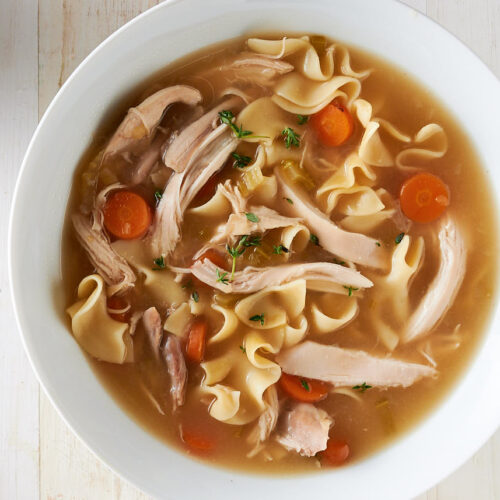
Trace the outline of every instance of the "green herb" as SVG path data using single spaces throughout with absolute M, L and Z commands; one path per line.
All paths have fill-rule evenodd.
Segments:
M 222 123 L 230 127 L 233 132 L 235 137 L 240 139 L 245 137 L 262 138 L 269 138 L 266 136 L 254 136 L 252 131 L 244 130 L 241 124 L 239 127 L 233 122 L 234 114 L 229 110 L 224 110 L 218 113 L 220 119 Z
M 319 240 L 317 236 L 315 234 L 311 233 L 310 236 L 310 240 L 313 244 L 318 245 L 319 245 Z
M 300 135 L 296 134 L 293 130 L 292 128 L 288 127 L 282 131 L 282 135 L 284 136 L 285 144 L 286 148 L 288 149 L 292 146 L 299 147 L 300 145 Z
M 235 160 L 233 163 L 233 167 L 236 168 L 243 168 L 249 164 L 251 162 L 252 158 L 248 156 L 240 155 L 235 152 L 231 153 L 231 155 Z
M 240 345 L 239 347 L 242 352 L 245 353 L 246 353 L 246 348 L 244 346 Z
M 284 253 L 288 253 L 289 251 L 287 248 L 282 245 L 274 245 L 273 248 L 273 253 L 279 255 L 283 254 Z
M 334 258 L 333 260 L 333 264 L 334 263 L 338 265 L 345 266 L 347 265 L 345 261 L 341 261 L 336 258 Z
M 309 119 L 309 116 L 303 115 L 298 114 L 297 117 L 297 122 L 299 125 L 303 125 L 307 123 Z
M 220 282 L 223 284 L 227 285 L 229 281 L 229 280 L 227 277 L 228 273 L 226 272 L 220 272 L 220 270 L 218 269 L 216 269 L 216 282 Z
M 291 198 L 284 197 L 283 199 L 287 201 L 288 203 L 293 205 L 294 204 L 293 200 L 289 199 Z
M 192 297 L 194 301 L 194 302 L 198 303 L 199 301 L 199 295 L 197 291 L 193 291 L 192 296 Z
M 349 297 L 352 296 L 352 292 L 355 291 L 357 291 L 359 288 L 344 285 L 343 287 L 348 290 L 348 295 Z
M 255 223 L 259 222 L 259 219 L 255 214 L 251 213 L 245 213 L 247 220 L 248 220 Z
M 396 245 L 400 243 L 402 240 L 405 234 L 403 231 L 402 233 L 398 234 L 395 239 L 395 243 Z
M 165 261 L 163 256 L 160 257 L 153 260 L 153 262 L 156 267 L 153 267 L 152 270 L 160 270 L 165 269 L 166 265 Z
M 307 381 L 303 379 L 300 379 L 300 382 L 303 387 L 306 391 L 310 392 L 310 390 L 311 390 Z
M 185 289 L 189 289 L 193 287 L 193 282 L 190 278 L 186 283 L 182 285 L 182 288 Z
M 232 258 L 233 260 L 232 265 L 231 278 L 231 282 L 234 278 L 236 263 L 236 259 L 243 254 L 246 248 L 253 246 L 260 246 L 261 238 L 256 236 L 244 235 L 235 247 L 231 247 L 228 245 L 226 245 L 226 249 Z
M 360 392 L 364 393 L 366 390 L 372 388 L 372 386 L 371 385 L 367 385 L 366 382 L 364 382 L 360 385 L 356 385 L 351 388 L 355 390 L 360 390 Z
M 256 322 L 259 321 L 263 327 L 264 323 L 264 313 L 263 313 L 259 315 L 255 315 L 249 318 L 251 322 L 252 321 Z
M 376 241 L 375 243 L 378 247 L 382 247 L 381 246 L 380 242 Z
M 163 194 L 160 190 L 156 190 L 154 194 L 155 202 L 157 207 L 162 198 Z

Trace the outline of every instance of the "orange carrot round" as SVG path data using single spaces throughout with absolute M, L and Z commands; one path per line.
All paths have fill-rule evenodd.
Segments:
M 104 209 L 104 224 L 107 230 L 114 236 L 119 239 L 135 239 L 143 236 L 148 229 L 152 221 L 152 215 L 150 207 L 142 197 L 134 192 L 126 191 L 117 191 L 110 195 L 106 202 Z
M 130 316 L 130 308 L 124 312 L 110 312 L 109 310 L 121 311 L 127 308 L 129 305 L 128 301 L 122 297 L 114 295 L 106 299 L 107 303 L 108 313 L 110 317 L 116 321 L 127 323 Z
M 280 380 L 280 386 L 287 395 L 299 401 L 312 403 L 324 399 L 328 394 L 330 389 L 329 385 L 321 381 L 317 380 L 303 378 L 282 372 Z
M 215 446 L 215 442 L 209 438 L 194 430 L 186 429 L 183 426 L 181 429 L 181 439 L 186 445 L 190 451 L 201 453 L 205 453 L 209 452 L 213 450 Z
M 430 222 L 438 218 L 446 209 L 450 203 L 450 194 L 448 186 L 438 177 L 427 172 L 423 172 L 415 175 L 404 182 L 400 191 L 400 203 L 403 213 L 410 219 L 419 223 L 425 223 Z
M 196 320 L 191 326 L 189 331 L 186 349 L 186 354 L 188 359 L 192 362 L 197 363 L 203 362 L 206 341 L 207 329 L 207 323 L 202 320 Z
M 340 440 L 335 440 L 330 438 L 328 441 L 327 448 L 321 453 L 323 457 L 327 460 L 330 465 L 338 466 L 343 464 L 346 461 L 350 454 L 350 448 L 346 441 Z
M 324 146 L 333 147 L 342 145 L 349 139 L 353 132 L 354 128 L 354 122 L 352 116 L 344 105 L 336 101 L 334 101 L 312 116 L 311 120 L 311 124 L 317 134 L 319 140 Z
M 209 249 L 203 253 L 196 261 L 203 261 L 204 259 L 208 259 L 214 264 L 218 267 L 222 269 L 226 269 L 228 265 L 227 257 L 223 255 L 219 252 L 214 249 Z

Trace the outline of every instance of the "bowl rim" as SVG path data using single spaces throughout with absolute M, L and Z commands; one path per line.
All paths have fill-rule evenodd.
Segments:
M 24 174 L 31 157 L 32 151 L 45 124 L 61 97 L 70 90 L 73 83 L 91 60 L 111 43 L 128 31 L 130 27 L 143 22 L 163 9 L 168 9 L 175 4 L 192 2 L 190 0 L 167 0 L 148 9 L 124 24 L 101 42 L 84 58 L 67 79 L 50 102 L 35 130 L 24 155 L 16 180 L 9 217 L 7 248 L 7 263 L 9 284 L 16 324 L 23 347 L 33 370 L 42 388 L 59 415 L 65 423 L 90 452 L 121 478 L 134 485 L 141 490 L 154 496 L 158 493 L 152 490 L 137 478 L 124 474 L 113 458 L 99 450 L 95 440 L 84 433 L 76 421 L 72 420 L 63 410 L 63 404 L 44 376 L 31 345 L 27 341 L 22 324 L 19 295 L 22 287 L 16 283 L 14 275 L 14 234 L 16 230 L 15 221 L 16 209 L 19 204 L 19 192 L 24 181 Z M 490 437 L 500 427 L 500 412 L 496 419 L 496 423 L 491 420 L 489 426 L 483 426 L 473 446 L 469 447 L 469 451 L 451 459 L 445 471 L 410 491 L 412 497 L 425 491 L 449 475 L 471 457 Z M 500 94 L 500 81 L 493 72 L 476 53 L 456 36 L 431 18 L 398 0 L 381 0 L 387 5 L 398 5 L 409 12 L 413 12 L 424 18 L 426 23 L 433 25 L 433 29 L 443 32 L 454 39 L 454 43 L 460 46 L 462 51 L 466 51 L 475 59 L 496 83 L 498 93 Z M 457 386 L 461 384 L 467 372 L 472 366 L 489 334 L 485 333 L 480 345 L 469 364 L 460 375 Z M 492 329 L 495 313 L 499 306 L 498 292 L 491 313 L 490 322 L 486 329 Z M 429 419 L 431 415 L 437 412 L 443 403 L 443 399 L 423 420 Z M 232 3 L 244 4 L 252 0 L 232 0 Z M 498 205 L 499 193 L 495 193 L 494 200 Z M 273 476 L 257 476 L 261 478 L 273 478 Z M 453 389 L 449 389 L 446 396 L 447 398 Z M 385 449 L 395 444 L 391 442 Z M 231 473 L 240 473 L 230 469 Z M 412 433 L 413 429 L 404 433 Z M 287 0 L 276 0 L 279 2 Z

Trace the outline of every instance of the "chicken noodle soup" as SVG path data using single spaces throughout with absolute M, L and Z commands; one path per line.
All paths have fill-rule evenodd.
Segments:
M 105 385 L 138 421 L 157 436 L 190 454 L 213 463 L 261 471 L 297 471 L 338 466 L 366 456 L 423 418 L 455 381 L 474 351 L 492 305 L 496 270 L 495 209 L 480 164 L 459 127 L 425 89 L 388 64 L 362 52 L 316 36 L 253 38 L 231 41 L 173 65 L 144 86 L 142 95 L 135 94 L 116 126 L 91 150 L 76 175 L 63 251 L 71 330 Z

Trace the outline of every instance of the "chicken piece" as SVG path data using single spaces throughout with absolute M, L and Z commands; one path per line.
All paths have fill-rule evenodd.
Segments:
M 277 423 L 280 409 L 276 387 L 275 385 L 271 385 L 266 390 L 263 397 L 266 407 L 263 413 L 259 417 L 257 423 L 248 436 L 247 441 L 249 444 L 253 445 L 253 449 L 249 452 L 248 457 L 255 456 L 261 449 L 262 445 L 269 437 L 275 428 Z
M 162 134 L 158 134 L 147 149 L 140 156 L 131 177 L 131 184 L 136 185 L 142 183 L 149 175 L 156 164 L 160 159 L 163 146 L 166 140 L 165 135 Z
M 385 387 L 407 387 L 424 377 L 432 377 L 437 374 L 436 370 L 425 365 L 410 363 L 395 359 L 374 357 L 363 351 L 347 349 L 317 343 L 310 341 L 306 341 L 287 350 L 280 352 L 275 359 L 284 372 L 297 376 L 325 381 L 340 387 L 346 386 L 350 387 L 365 383 L 372 386 Z
M 243 103 L 242 98 L 234 96 L 227 99 L 219 104 L 188 126 L 175 138 L 166 151 L 163 160 L 166 166 L 178 173 L 183 172 L 187 166 L 191 157 L 195 152 L 205 137 L 214 130 L 218 117 L 218 113 L 223 110 L 240 109 Z
M 291 410 L 284 412 L 280 418 L 278 434 L 275 439 L 288 450 L 293 450 L 303 456 L 310 457 L 321 451 L 326 449 L 329 436 L 329 430 L 333 423 L 333 421 L 325 411 L 317 408 L 313 405 L 308 403 L 296 403 Z
M 294 69 L 293 65 L 285 61 L 254 53 L 243 53 L 228 65 L 229 68 L 248 68 L 253 70 L 251 71 L 259 71 L 267 74 L 271 77 L 282 75 L 290 72 Z
M 275 168 L 275 175 L 281 187 L 283 197 L 288 198 L 294 203 L 287 205 L 287 211 L 296 217 L 302 217 L 308 227 L 318 238 L 320 246 L 337 256 L 355 263 L 381 269 L 386 268 L 388 264 L 388 257 L 385 250 L 378 241 L 362 234 L 345 231 L 332 222 L 330 218 L 310 202 L 307 194 L 298 186 L 287 183 L 280 168 Z
M 324 262 L 310 263 L 301 263 L 259 268 L 249 266 L 242 271 L 235 272 L 233 280 L 229 281 L 229 272 L 223 279 L 219 278 L 225 271 L 219 268 L 209 259 L 196 260 L 191 269 L 192 274 L 201 281 L 225 293 L 253 293 L 268 287 L 278 285 L 299 279 L 316 280 L 331 282 L 354 288 L 368 288 L 374 285 L 371 281 L 355 270 L 336 264 Z
M 168 373 L 169 373 L 171 381 L 171 387 L 170 392 L 172 397 L 173 407 L 174 411 L 185 403 L 185 399 L 188 373 L 184 356 L 182 352 L 181 344 L 179 338 L 174 335 L 168 335 L 166 342 L 163 348 L 163 354 L 166 361 Z
M 464 278 L 466 267 L 466 253 L 464 241 L 458 228 L 452 219 L 446 217 L 442 223 L 439 235 L 441 257 L 439 269 L 436 276 L 430 285 L 426 294 L 410 318 L 402 339 L 404 343 L 420 338 L 428 334 L 441 320 L 453 302 Z
M 144 312 L 142 318 L 144 328 L 152 351 L 156 359 L 159 359 L 160 351 L 160 346 L 163 335 L 163 330 L 160 315 L 155 307 L 151 307 Z
M 155 131 L 162 119 L 165 111 L 167 107 L 176 102 L 180 102 L 193 106 L 199 103 L 202 98 L 201 94 L 197 89 L 187 86 L 181 85 L 177 85 L 162 89 L 149 97 L 136 107 L 130 108 L 127 114 L 110 140 L 104 152 L 104 157 L 118 154 L 127 151 L 133 146 L 142 146 L 149 143 L 153 137 Z
M 233 213 L 241 213 L 246 211 L 247 199 L 243 197 L 240 190 L 237 186 L 233 186 L 230 180 L 226 180 L 225 184 L 219 184 L 218 188 L 223 196 L 228 200 L 231 205 Z
M 151 242 L 154 255 L 169 256 L 174 250 L 181 237 L 180 229 L 186 209 L 199 191 L 211 177 L 215 173 L 223 167 L 230 153 L 235 149 L 238 142 L 226 125 L 221 125 L 208 136 L 191 158 L 187 167 L 182 173 L 175 173 L 170 177 L 156 212 L 151 234 Z
M 88 256 L 91 262 L 110 288 L 108 291 L 114 294 L 125 290 L 133 286 L 136 280 L 136 276 L 126 261 L 113 250 L 102 229 L 100 230 L 94 230 L 90 219 L 80 214 L 74 214 L 72 218 L 73 225 L 78 239 Z

